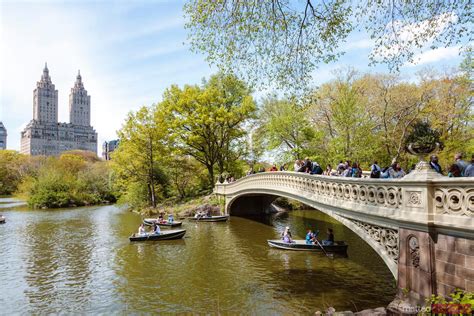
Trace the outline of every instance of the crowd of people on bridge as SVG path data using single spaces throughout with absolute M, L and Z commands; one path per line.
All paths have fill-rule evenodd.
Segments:
M 395 158 L 390 165 L 383 168 L 375 160 L 370 166 L 369 173 L 364 174 L 359 163 L 348 160 L 339 162 L 334 170 L 329 163 L 324 170 L 317 162 L 307 158 L 303 160 L 296 160 L 291 171 L 306 173 L 318 175 L 360 178 L 366 176 L 372 178 L 395 179 L 403 178 L 408 173 L 416 169 L 414 164 L 407 173 L 403 168 Z M 474 154 L 469 164 L 464 160 L 461 153 L 457 153 L 452 164 L 448 168 L 447 173 L 444 172 L 439 164 L 437 155 L 432 155 L 429 162 L 432 169 L 441 174 L 450 177 L 474 177 Z M 247 173 L 247 175 L 263 172 L 289 171 L 287 165 L 283 163 L 279 169 L 275 163 L 267 170 L 261 166 L 256 172 L 252 167 Z M 232 176 L 228 182 L 235 181 Z

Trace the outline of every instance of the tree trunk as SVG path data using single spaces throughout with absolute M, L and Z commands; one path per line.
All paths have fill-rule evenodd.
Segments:
M 206 165 L 206 166 L 208 170 L 210 184 L 209 188 L 212 190 L 214 186 L 215 183 L 213 166 Z
M 151 137 L 149 139 L 149 159 L 150 157 L 149 166 L 149 176 L 151 199 L 151 203 L 153 208 L 156 208 L 156 199 L 155 192 L 154 175 L 154 171 L 153 164 L 154 166 L 153 159 L 153 145 Z

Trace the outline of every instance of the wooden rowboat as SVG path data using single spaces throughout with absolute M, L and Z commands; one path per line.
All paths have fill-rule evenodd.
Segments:
M 222 216 L 212 216 L 208 217 L 204 216 L 200 217 L 189 217 L 188 219 L 192 221 L 201 222 L 223 222 L 228 220 L 229 216 L 230 215 L 224 215 Z
M 129 238 L 130 241 L 148 241 L 167 240 L 180 239 L 185 235 L 186 231 L 187 230 L 170 230 L 165 232 L 161 232 L 160 234 L 155 234 L 151 233 L 144 235 L 132 234 Z
M 178 221 L 174 221 L 171 223 L 167 221 L 159 221 L 158 219 L 150 218 L 145 218 L 143 221 L 144 224 L 149 226 L 153 226 L 155 222 L 158 226 L 175 227 L 177 227 L 182 225 L 182 222 Z
M 319 252 L 324 252 L 318 244 L 306 244 L 306 240 L 295 240 L 291 243 L 287 243 L 281 240 L 267 240 L 270 247 L 288 250 L 310 251 Z M 337 241 L 332 245 L 322 246 L 327 253 L 346 253 L 348 245 L 343 241 Z

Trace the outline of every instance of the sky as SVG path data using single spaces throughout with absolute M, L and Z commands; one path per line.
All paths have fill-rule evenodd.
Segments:
M 7 149 L 20 149 L 20 132 L 33 117 L 33 91 L 41 77 L 45 62 L 48 63 L 49 72 L 59 94 L 59 122 L 69 122 L 69 95 L 79 69 L 85 87 L 91 97 L 91 121 L 99 136 L 98 151 L 100 156 L 102 142 L 118 138 L 116 133 L 120 128 L 128 112 L 136 110 L 142 106 L 159 102 L 165 89 L 173 84 L 199 84 L 203 78 L 208 78 L 217 69 L 208 65 L 204 56 L 190 51 L 182 8 L 184 1 L 173 0 L 93 1 L 60 0 L 42 1 L 0 0 L 0 119 L 8 130 Z M 373 48 L 373 44 L 365 33 L 353 33 L 343 45 L 346 54 L 335 63 L 321 65 L 314 75 L 314 86 L 335 78 L 334 71 L 341 68 L 352 67 L 362 72 L 388 73 L 386 65 L 369 66 L 368 56 Z M 407 64 L 401 68 L 401 78 L 407 80 L 414 80 L 416 73 L 424 67 L 429 67 L 442 72 L 457 66 L 461 61 L 457 47 L 421 51 L 416 57 L 417 64 Z M 265 93 L 257 91 L 255 95 L 257 99 Z

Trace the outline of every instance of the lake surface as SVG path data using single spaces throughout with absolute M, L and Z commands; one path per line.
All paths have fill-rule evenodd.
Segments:
M 5 207 L 6 203 L 17 202 L 0 198 L 1 210 L 8 222 L 0 226 L 0 314 L 37 314 L 64 313 L 111 314 L 173 312 L 269 314 L 310 314 L 332 306 L 339 310 L 359 310 L 387 305 L 395 295 L 395 281 L 387 267 L 374 251 L 351 231 L 327 216 L 315 210 L 295 211 L 260 221 L 232 216 L 228 223 L 195 223 L 184 221 L 183 226 L 188 232 L 183 240 L 159 242 L 129 243 L 128 236 L 136 230 L 141 221 L 141 217 L 115 206 L 105 206 L 59 210 L 30 210 L 19 208 Z M 349 243 L 348 258 L 329 258 L 321 254 L 270 249 L 265 240 L 277 238 L 285 226 L 290 226 L 294 235 L 304 238 L 306 227 L 318 228 L 323 233 L 328 226 L 333 228 L 337 240 L 345 240 Z

